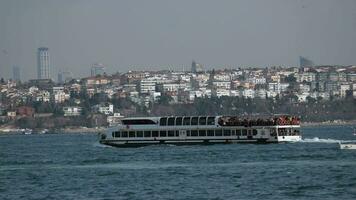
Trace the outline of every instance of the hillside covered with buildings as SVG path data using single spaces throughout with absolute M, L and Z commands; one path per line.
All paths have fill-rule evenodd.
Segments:
M 88 127 L 98 127 L 118 123 L 123 116 L 192 115 L 214 115 L 218 114 L 239 115 L 254 115 L 293 114 L 298 115 L 305 121 L 352 120 L 356 119 L 356 66 L 340 66 L 294 67 L 242 68 L 204 71 L 201 65 L 193 62 L 191 71 L 133 71 L 109 75 L 100 71 L 93 71 L 91 77 L 76 79 L 69 77 L 61 77 L 58 82 L 54 82 L 50 79 L 38 79 L 25 82 L 0 79 L 0 125 L 24 128 L 55 128 L 83 126 Z

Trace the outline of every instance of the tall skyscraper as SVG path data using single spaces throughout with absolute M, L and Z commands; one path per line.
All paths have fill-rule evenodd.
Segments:
M 21 77 L 20 68 L 19 66 L 13 66 L 13 80 L 16 81 L 21 81 Z
M 203 72 L 203 68 L 202 64 L 196 63 L 193 59 L 191 69 L 192 74 L 193 73 L 198 73 Z
M 60 71 L 58 74 L 58 83 L 64 83 L 73 79 L 73 74 L 69 71 Z
M 96 63 L 92 65 L 91 70 L 91 76 L 94 77 L 98 75 L 104 75 L 105 71 L 105 68 L 103 64 L 99 63 Z
M 37 70 L 38 74 L 37 78 L 40 79 L 50 79 L 50 63 L 49 52 L 47 47 L 40 47 L 42 48 L 38 48 L 37 57 L 37 63 L 38 65 Z

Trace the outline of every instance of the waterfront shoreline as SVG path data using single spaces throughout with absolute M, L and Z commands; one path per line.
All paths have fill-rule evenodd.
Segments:
M 72 127 L 74 128 L 69 128 L 57 129 L 48 133 L 44 133 L 47 134 L 97 134 L 101 132 L 105 131 L 105 127 L 96 128 L 78 127 Z M 302 122 L 301 125 L 303 127 L 309 127 L 328 126 L 355 126 L 356 128 L 356 120 L 345 121 L 339 120 L 333 120 L 335 121 L 315 122 Z M 0 134 L 22 134 L 20 130 L 20 129 L 13 127 L 0 127 Z M 40 133 L 36 133 L 36 129 L 33 134 L 38 134 Z
M 325 126 L 350 126 L 348 125 L 356 126 L 356 120 L 344 121 L 339 120 L 335 120 L 335 121 L 316 122 L 302 122 L 301 125 L 303 127 L 308 127 Z
M 97 134 L 105 130 L 105 128 L 65 128 L 63 129 L 59 129 L 51 131 L 50 131 L 47 133 L 40 133 L 35 130 L 33 134 Z M 23 133 L 19 130 L 21 129 L 13 128 L 0 128 L 0 134 L 21 134 Z

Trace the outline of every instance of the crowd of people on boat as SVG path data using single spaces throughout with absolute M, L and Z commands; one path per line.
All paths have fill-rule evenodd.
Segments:
M 236 116 L 224 116 L 219 118 L 218 123 L 219 125 L 224 126 L 243 126 L 247 127 L 256 126 L 265 126 L 286 125 L 300 125 L 300 118 L 295 116 L 282 116 L 266 118 L 259 118 L 253 119 L 247 118 L 243 118 Z

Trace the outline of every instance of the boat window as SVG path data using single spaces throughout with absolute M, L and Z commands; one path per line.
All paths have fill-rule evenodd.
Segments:
M 141 125 L 152 124 L 156 124 L 153 120 L 147 119 L 125 119 L 121 121 L 123 122 L 122 123 L 125 125 Z
M 278 128 L 278 135 L 283 136 L 285 136 L 287 132 L 288 131 L 284 128 L 280 128 L 279 130 Z
M 276 129 L 270 129 L 270 135 L 272 136 L 276 136 L 277 134 Z
M 256 133 L 258 133 L 256 129 L 253 129 L 252 131 L 254 136 L 258 134 Z
M 226 136 L 231 136 L 231 130 L 228 129 L 223 131 L 225 137 Z
M 168 132 L 168 137 L 174 137 L 175 135 L 175 131 L 171 130 L 169 131 Z
M 184 117 L 183 121 L 183 125 L 190 125 L 190 117 Z
M 193 137 L 198 136 L 198 131 L 196 130 L 191 130 L 191 136 Z
M 166 126 L 167 124 L 167 118 L 166 117 L 162 117 L 161 119 L 160 117 L 160 126 Z
M 198 125 L 198 117 L 192 117 L 191 121 L 191 125 Z
M 199 136 L 206 136 L 206 130 L 199 130 Z
M 239 129 L 236 130 L 236 135 L 239 136 L 241 136 L 241 130 Z
M 116 131 L 115 133 L 115 137 L 120 137 L 120 131 Z
M 151 137 L 151 132 L 149 131 L 144 131 L 144 137 Z
M 199 120 L 199 125 L 206 125 L 207 117 L 200 117 Z
M 235 130 L 231 130 L 231 135 L 233 136 L 237 135 L 236 134 Z
M 242 129 L 242 136 L 247 136 L 247 129 Z
M 123 131 L 121 134 L 121 137 L 128 137 L 128 132 L 127 131 Z
M 176 119 L 176 123 L 174 123 L 178 126 L 181 126 L 182 124 L 182 117 L 177 117 Z
M 186 133 L 187 136 L 191 136 L 191 131 L 189 130 L 187 130 Z
M 116 137 L 115 134 L 115 132 L 112 132 L 112 137 Z
M 133 131 L 129 131 L 129 137 L 135 137 L 135 132 Z
M 143 137 L 143 131 L 137 131 L 136 135 L 137 133 L 137 137 Z
M 179 131 L 177 129 L 175 132 L 175 136 L 178 137 L 179 137 Z
M 208 130 L 207 132 L 207 136 L 214 136 L 214 130 Z
M 159 133 L 158 131 L 152 131 L 152 137 L 158 137 Z
M 222 130 L 221 129 L 217 129 L 216 131 L 215 129 L 215 136 L 222 136 Z
M 208 125 L 214 125 L 215 123 L 215 117 L 208 117 L 207 124 Z
M 168 120 L 168 126 L 174 126 L 175 117 L 169 117 Z
M 160 137 L 167 137 L 167 131 L 160 131 Z

